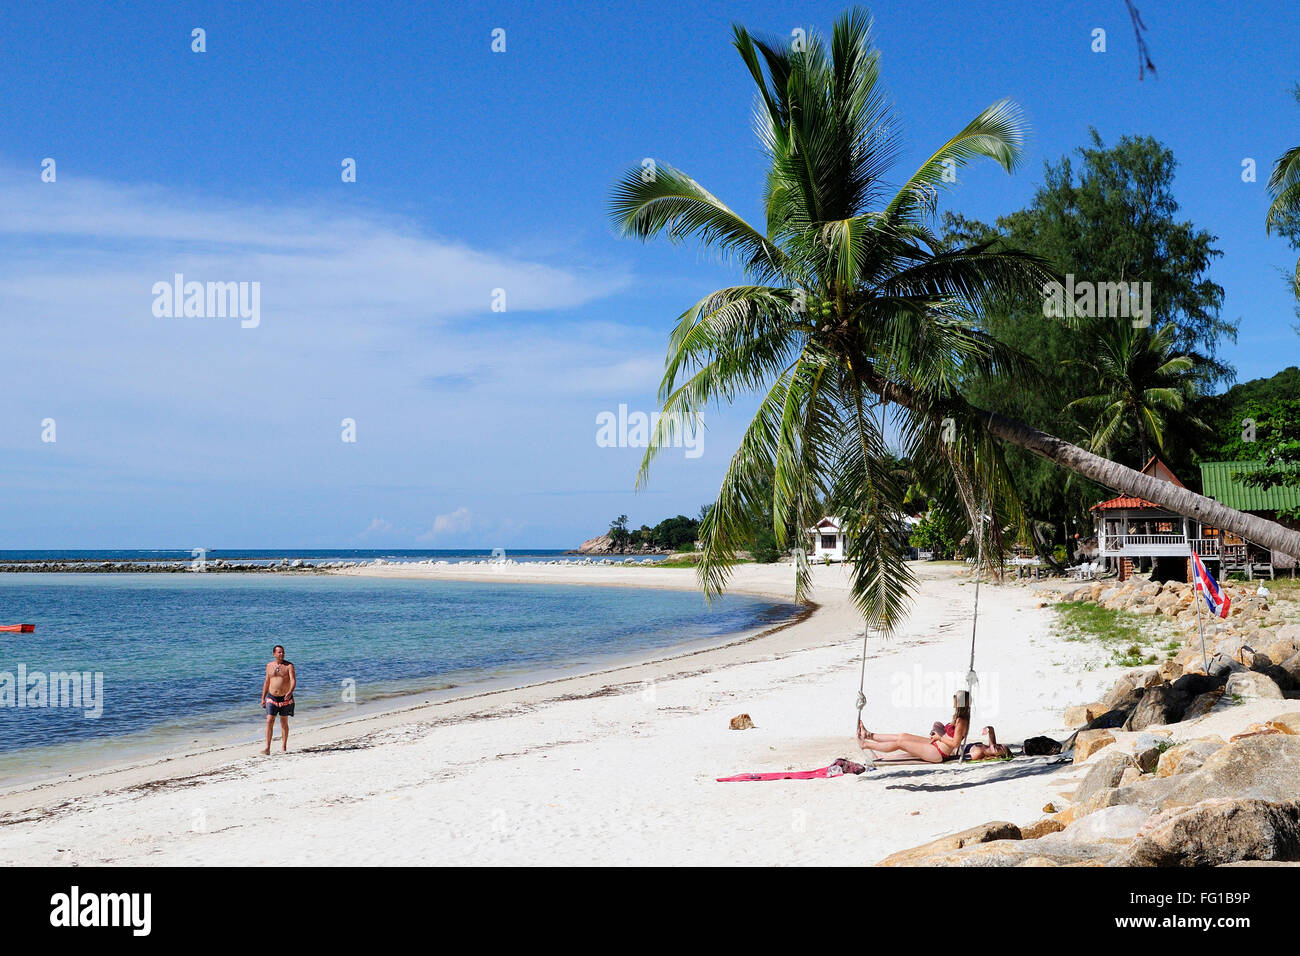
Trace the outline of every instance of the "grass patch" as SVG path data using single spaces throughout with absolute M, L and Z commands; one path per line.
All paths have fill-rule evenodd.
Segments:
M 1118 650 L 1112 651 L 1112 659 L 1115 664 L 1124 667 L 1137 667 L 1156 663 L 1156 655 L 1152 654 L 1148 655 L 1143 653 L 1143 648 L 1137 644 L 1133 644 L 1122 651 Z
M 1110 663 L 1123 667 L 1137 667 L 1157 664 L 1162 649 L 1170 659 L 1174 657 L 1181 646 L 1180 642 L 1161 633 L 1153 634 L 1152 623 L 1149 619 L 1118 610 L 1107 609 L 1090 601 L 1061 602 L 1055 606 L 1058 616 L 1057 635 L 1065 641 L 1082 642 L 1093 641 L 1110 650 Z
M 679 568 L 691 568 L 696 566 L 699 562 L 699 556 L 696 554 L 674 554 L 665 560 L 654 562 L 654 567 Z
M 1062 602 L 1055 606 L 1059 616 L 1059 622 L 1067 640 L 1095 640 L 1105 643 L 1143 643 L 1143 631 L 1136 617 L 1117 610 L 1108 609 L 1088 601 Z
M 1252 593 L 1261 585 L 1268 589 L 1276 597 L 1288 598 L 1293 600 L 1300 599 L 1300 576 L 1291 579 L 1289 570 L 1276 572 L 1278 576 L 1271 580 L 1265 577 L 1256 577 L 1248 580 L 1242 572 L 1233 572 L 1228 579 L 1233 584 L 1246 587 Z
M 655 561 L 646 565 L 661 568 L 694 568 L 700 563 L 700 554 L 693 552 L 676 553 L 663 561 Z M 751 559 L 741 558 L 731 563 L 735 565 L 756 563 Z M 619 561 L 619 566 L 635 567 L 641 565 L 623 565 Z
M 1264 585 L 1275 597 L 1284 598 L 1292 600 L 1300 600 L 1300 577 L 1293 579 L 1286 577 L 1279 577 L 1271 581 L 1264 579 L 1252 582 L 1256 587 L 1260 584 Z

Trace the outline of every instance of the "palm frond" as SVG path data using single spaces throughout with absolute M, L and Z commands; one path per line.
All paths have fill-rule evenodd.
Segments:
M 746 269 L 756 276 L 767 277 L 779 274 L 784 256 L 776 245 L 688 175 L 666 164 L 656 164 L 652 170 L 632 168 L 615 185 L 611 202 L 611 220 L 622 235 L 646 240 L 662 233 L 672 242 L 679 243 L 692 236 L 726 256 L 739 258 Z
M 1013 172 L 1022 158 L 1025 126 L 1021 109 L 1009 99 L 1003 99 L 992 104 L 975 117 L 965 128 L 935 151 L 905 183 L 884 211 L 891 218 L 916 210 L 923 197 L 933 195 L 937 189 L 944 186 L 945 170 L 960 168 L 975 157 L 991 158 L 1009 172 Z
M 1268 210 L 1266 221 L 1266 230 L 1270 233 L 1281 225 L 1282 221 L 1300 209 L 1300 145 L 1287 150 L 1275 163 L 1268 182 L 1268 188 L 1275 197 Z

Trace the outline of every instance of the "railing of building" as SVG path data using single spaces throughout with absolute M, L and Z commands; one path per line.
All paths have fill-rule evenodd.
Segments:
M 1180 534 L 1121 534 L 1105 536 L 1100 542 L 1100 554 L 1108 556 L 1188 556 L 1193 549 L 1202 557 L 1218 558 L 1220 554 L 1220 538 L 1188 538 Z

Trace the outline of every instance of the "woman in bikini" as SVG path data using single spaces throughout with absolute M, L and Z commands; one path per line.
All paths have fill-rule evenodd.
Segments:
M 944 726 L 942 734 L 937 729 L 927 738 L 910 734 L 873 734 L 867 731 L 859 718 L 857 736 L 861 748 L 878 753 L 888 753 L 902 751 L 911 756 L 932 763 L 940 762 L 957 752 L 957 748 L 966 737 L 969 729 L 970 710 L 964 699 L 965 693 L 960 693 L 954 697 L 954 714 L 952 722 Z
M 967 760 L 998 759 L 1009 759 L 1013 756 L 1007 746 L 997 742 L 994 729 L 991 725 L 983 728 L 984 742 L 971 744 L 967 749 L 966 756 Z

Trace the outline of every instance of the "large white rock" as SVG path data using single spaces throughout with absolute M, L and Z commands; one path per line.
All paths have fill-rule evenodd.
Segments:
M 1071 824 L 1061 835 L 1064 840 L 1073 843 L 1090 843 L 1104 840 L 1127 841 L 1134 837 L 1154 811 L 1152 808 L 1129 804 L 1106 807 L 1084 816 Z
M 1230 699 L 1236 696 L 1247 699 L 1283 699 L 1285 695 L 1275 682 L 1265 674 L 1251 671 L 1240 671 L 1231 674 L 1225 687 L 1224 693 Z

